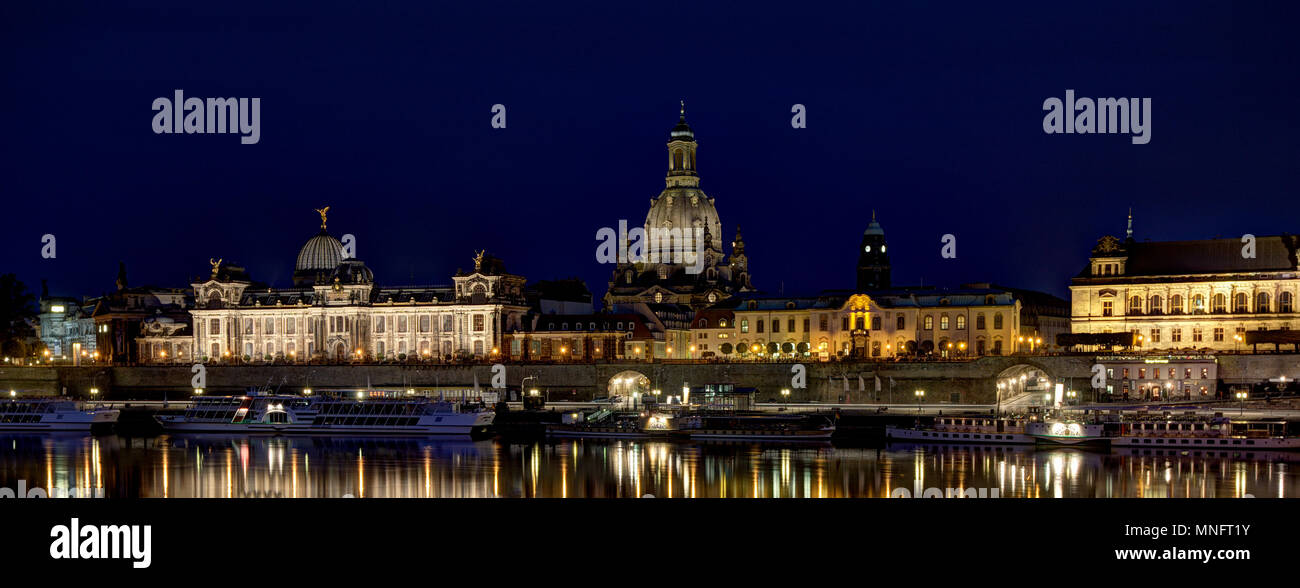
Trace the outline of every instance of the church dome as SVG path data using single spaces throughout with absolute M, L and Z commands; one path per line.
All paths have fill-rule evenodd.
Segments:
M 300 250 L 295 267 L 295 272 L 331 271 L 343 260 L 343 244 L 323 230 L 320 233 L 308 240 Z
M 679 228 L 689 232 L 697 226 L 708 231 L 711 238 L 715 244 L 721 241 L 721 227 L 719 217 L 712 199 L 706 196 L 701 190 L 694 188 L 671 188 L 663 191 L 658 198 L 653 201 L 646 218 L 645 226 L 647 240 L 651 237 L 650 229 L 666 229 Z M 693 238 L 695 233 L 687 233 Z

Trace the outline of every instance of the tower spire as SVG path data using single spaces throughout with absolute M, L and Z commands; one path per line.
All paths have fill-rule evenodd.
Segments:
M 1129 208 L 1127 223 L 1126 234 L 1126 239 L 1133 239 L 1133 228 L 1132 207 Z

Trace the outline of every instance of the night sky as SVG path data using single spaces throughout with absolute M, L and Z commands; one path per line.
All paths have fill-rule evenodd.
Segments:
M 888 236 L 896 284 L 991 281 L 1064 295 L 1098 236 L 1123 233 L 1127 208 L 1133 206 L 1137 239 L 1170 240 L 1297 232 L 1297 15 L 1286 3 L 1240 7 L 1223 2 L 1113 3 L 890 3 L 859 5 L 657 2 L 637 7 L 625 2 L 309 2 L 272 9 L 255 2 L 79 3 L 17 1 L 0 4 L 0 121 L 0 188 L 5 220 L 0 236 L 0 273 L 13 271 L 36 292 L 45 277 L 54 295 L 95 295 L 112 289 L 119 259 L 127 263 L 131 285 L 187 286 L 216 257 L 245 265 L 256 279 L 287 287 L 299 247 L 319 229 L 314 208 L 331 205 L 329 229 L 337 237 L 350 232 L 381 285 L 443 284 L 482 247 L 531 280 L 581 276 L 599 299 L 612 268 L 595 263 L 596 231 L 624 219 L 639 226 L 667 171 L 666 143 L 683 98 L 698 140 L 701 189 L 716 199 L 727 242 L 742 225 L 755 285 L 769 292 L 799 293 L 853 286 L 859 240 L 874 208 Z M 1153 106 L 1151 142 L 1137 146 L 1121 135 L 1046 135 L 1042 102 L 1068 89 L 1087 97 L 1151 97 Z M 236 135 L 155 135 L 151 102 L 180 88 L 191 97 L 261 97 L 261 143 L 242 146 Z M 808 128 L 791 128 L 791 105 L 808 107 Z M 957 236 L 957 259 L 940 258 L 940 237 Z M 491 129 L 491 106 L 507 106 L 507 129 Z M 41 259 L 41 235 L 57 237 L 57 259 Z

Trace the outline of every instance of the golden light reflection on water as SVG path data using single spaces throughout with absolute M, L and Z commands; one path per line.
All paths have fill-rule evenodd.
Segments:
M 997 488 L 1003 497 L 1286 497 L 1296 495 L 1298 481 L 1290 462 L 1300 461 L 1300 454 L 1221 455 L 1108 453 L 1068 449 L 1041 451 L 1031 449 L 963 446 L 896 446 L 873 448 L 651 443 L 616 440 L 519 443 L 401 439 L 163 437 L 148 439 L 19 436 L 0 438 L 7 451 L 0 455 L 0 486 L 16 487 L 19 479 L 31 486 L 103 488 L 106 496 L 177 497 L 541 497 L 697 497 L 802 498 L 889 497 L 896 489 Z

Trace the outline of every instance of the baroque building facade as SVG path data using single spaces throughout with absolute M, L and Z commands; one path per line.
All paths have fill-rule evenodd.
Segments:
M 1132 235 L 1132 218 L 1130 214 L 1125 240 L 1103 235 L 1092 251 L 1088 264 L 1071 281 L 1071 325 L 1073 333 L 1131 333 L 1136 348 L 1151 350 L 1210 350 L 1227 351 L 1243 349 L 1247 331 L 1279 331 L 1300 328 L 1296 299 L 1300 292 L 1300 239 L 1291 235 L 1255 237 L 1253 256 L 1241 239 L 1218 239 L 1166 242 L 1137 242 Z
M 660 257 L 619 263 L 612 273 L 603 302 L 606 308 L 628 303 L 682 304 L 697 308 L 719 301 L 739 292 L 753 291 L 742 234 L 738 226 L 729 257 L 721 246 L 722 226 L 714 200 L 701 190 L 697 164 L 697 144 L 692 128 L 686 123 L 683 104 L 678 123 L 672 130 L 667 144 L 669 159 L 664 191 L 651 200 L 644 226 L 646 243 L 658 242 L 654 235 L 676 231 L 690 241 L 674 241 L 659 249 Z
M 274 288 L 252 281 L 244 268 L 213 259 L 210 276 L 194 282 L 193 349 L 204 361 L 321 361 L 489 358 L 500 353 L 503 333 L 520 328 L 528 310 L 523 277 L 507 273 L 501 261 L 480 251 L 474 259 L 474 271 L 457 273 L 451 286 L 383 287 L 376 284 L 373 273 L 362 261 L 347 257 L 342 243 L 326 231 L 326 208 L 321 210 L 321 231 L 306 242 L 298 254 L 291 288 Z
M 748 359 L 752 358 L 809 357 L 825 360 L 840 358 L 867 358 L 888 359 L 919 354 L 950 358 L 1009 354 L 1020 331 L 1020 302 L 1013 294 L 999 289 L 962 289 L 946 290 L 906 290 L 863 292 L 826 292 L 814 297 L 737 296 L 697 312 L 691 324 L 692 340 L 690 350 L 694 358 Z

